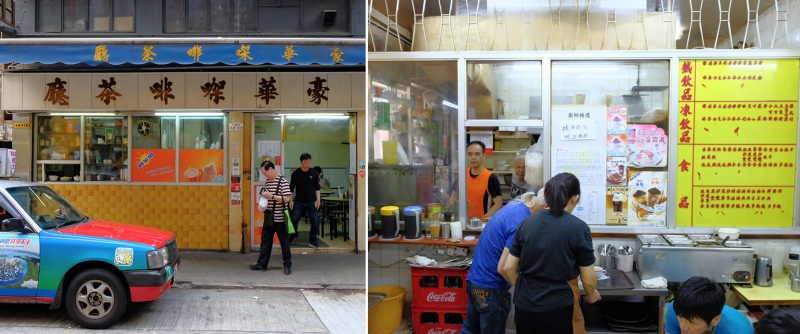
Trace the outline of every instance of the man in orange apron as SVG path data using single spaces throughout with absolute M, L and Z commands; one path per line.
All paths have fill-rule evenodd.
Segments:
M 468 162 L 470 166 L 467 170 L 466 187 L 467 191 L 468 213 L 468 218 L 489 218 L 495 214 L 502 206 L 502 196 L 499 179 L 489 170 L 483 167 L 483 162 L 485 158 L 485 144 L 479 141 L 471 141 L 467 147 L 467 154 Z M 450 202 L 452 205 L 458 198 L 458 182 L 456 182 L 451 193 Z

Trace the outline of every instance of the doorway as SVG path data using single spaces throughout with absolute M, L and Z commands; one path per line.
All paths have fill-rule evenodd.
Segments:
M 251 218 L 251 243 L 256 250 L 261 246 L 261 228 L 263 224 L 263 212 L 258 211 L 258 195 L 266 180 L 259 170 L 260 163 L 267 160 L 274 163 L 279 173 L 291 182 L 292 173 L 300 167 L 300 156 L 304 153 L 311 154 L 311 168 L 319 167 L 322 171 L 321 186 L 321 204 L 319 210 L 319 230 L 317 235 L 320 251 L 335 252 L 346 252 L 355 249 L 353 200 L 339 199 L 340 195 L 344 197 L 345 193 L 353 193 L 353 183 L 355 171 L 355 158 L 354 117 L 345 115 L 289 114 L 278 115 L 272 114 L 258 114 L 253 117 L 252 140 L 253 200 Z M 310 248 L 309 241 L 312 226 L 310 217 L 304 215 L 297 223 L 298 236 L 292 244 L 292 248 Z M 276 236 L 272 242 L 274 247 L 280 247 Z M 335 235 L 331 239 L 331 231 Z

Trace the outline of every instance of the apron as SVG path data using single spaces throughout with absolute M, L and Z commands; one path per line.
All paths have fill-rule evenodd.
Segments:
M 484 198 L 488 191 L 488 182 L 489 178 L 492 174 L 486 167 L 478 176 L 473 178 L 471 172 L 471 168 L 468 168 L 467 185 L 468 215 L 469 218 L 482 218 L 486 213 L 484 210 Z
M 580 305 L 580 300 L 581 296 L 578 285 L 577 278 L 567 281 L 572 289 L 574 298 L 574 304 L 572 325 L 573 327 L 573 334 L 586 334 L 585 326 L 581 308 Z

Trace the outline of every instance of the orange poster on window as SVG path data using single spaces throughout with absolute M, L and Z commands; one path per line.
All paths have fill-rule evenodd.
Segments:
M 190 150 L 180 150 L 179 179 L 180 182 L 189 182 L 224 183 L 224 150 L 218 149 L 194 149 Z
M 131 173 L 133 182 L 175 182 L 175 149 L 132 149 L 132 162 L 134 163 Z

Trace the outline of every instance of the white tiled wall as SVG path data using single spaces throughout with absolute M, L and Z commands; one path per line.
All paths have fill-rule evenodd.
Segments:
M 753 22 L 748 29 L 742 29 L 734 33 L 733 41 L 734 45 L 740 41 L 744 41 L 745 31 L 747 31 L 747 42 L 749 46 L 752 42 L 753 47 L 759 47 L 758 37 L 762 38 L 760 48 L 765 49 L 773 48 L 778 49 L 793 49 L 800 48 L 800 0 L 781 0 L 777 2 L 779 8 L 786 11 L 786 22 L 788 26 L 789 35 L 788 40 L 786 36 L 786 28 L 783 22 L 777 22 L 776 17 L 776 10 L 774 6 L 761 14 L 758 18 L 758 30 Z M 717 48 L 730 48 L 729 40 L 718 44 Z M 708 41 L 706 41 L 706 47 L 713 47 L 713 44 L 709 45 Z M 772 47 L 773 35 L 775 36 L 775 43 Z
M 530 62 L 531 64 L 522 65 L 522 64 L 511 65 L 499 64 L 494 66 L 497 90 L 496 92 L 497 98 L 504 101 L 504 114 L 507 119 L 517 119 L 521 116 L 529 116 L 530 106 L 530 96 L 535 96 L 540 98 L 542 93 L 541 84 L 541 68 L 539 63 Z
M 405 261 L 395 264 L 399 260 L 418 254 L 437 259 L 441 259 L 447 257 L 437 254 L 430 246 L 398 244 L 370 244 L 368 254 L 368 288 L 384 285 L 400 285 L 406 289 L 405 300 L 409 302 L 413 300 L 410 268 Z M 786 246 L 784 264 L 788 263 L 788 255 L 792 246 L 800 246 L 800 239 L 741 239 L 755 248 L 756 255 L 764 251 L 764 245 L 768 242 L 782 243 Z M 634 248 L 635 238 L 594 238 L 593 241 L 595 248 L 599 243 L 612 244 L 616 247 L 626 245 Z M 597 251 L 594 256 L 598 256 Z

